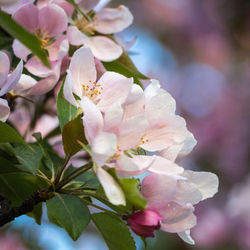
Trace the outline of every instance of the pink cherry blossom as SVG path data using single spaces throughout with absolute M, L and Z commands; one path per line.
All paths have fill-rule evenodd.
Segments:
M 185 241 L 191 244 L 195 244 L 190 235 L 190 229 L 196 225 L 196 218 L 193 213 L 194 209 L 193 205 L 197 204 L 198 202 L 211 197 L 218 191 L 218 179 L 216 175 L 208 172 L 203 172 L 183 171 L 185 172 L 181 175 L 187 179 L 177 179 L 172 177 L 154 174 L 152 174 L 143 179 L 141 189 L 143 195 L 147 201 L 147 208 L 156 212 L 161 217 L 160 222 L 160 229 L 164 231 L 176 233 Z
M 68 37 L 70 44 L 77 46 L 82 45 L 89 47 L 96 58 L 103 61 L 112 61 L 120 57 L 122 53 L 122 49 L 119 45 L 109 38 L 105 36 L 98 35 L 94 36 L 88 36 L 88 34 L 91 34 L 97 31 L 98 33 L 105 34 L 110 34 L 119 32 L 123 30 L 129 26 L 133 22 L 133 17 L 127 7 L 123 6 L 119 6 L 118 8 L 114 9 L 109 8 L 105 8 L 96 14 L 92 20 L 86 20 L 85 18 L 81 18 L 76 21 L 74 26 L 70 26 L 68 29 Z

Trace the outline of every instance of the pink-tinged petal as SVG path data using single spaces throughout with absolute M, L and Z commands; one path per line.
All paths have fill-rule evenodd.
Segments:
M 108 159 L 113 155 L 114 155 L 117 149 L 117 145 L 116 138 L 115 134 L 103 132 L 100 132 L 93 140 L 91 145 L 92 155 L 94 160 L 97 164 L 99 166 L 103 166 Z
M 75 1 L 78 5 L 79 7 L 85 11 L 89 11 L 93 9 L 100 1 L 101 0 L 75 0 Z
M 179 203 L 182 204 L 186 204 L 188 203 L 195 204 L 199 203 L 202 199 L 202 194 L 195 185 L 194 185 L 187 180 L 179 180 L 177 186 L 176 194 L 175 195 L 174 200 Z
M 195 146 L 196 146 L 197 142 L 192 133 L 188 131 L 187 132 L 186 137 L 183 143 L 183 145 L 179 153 L 178 157 L 181 158 L 187 155 L 192 151 Z
M 148 123 L 144 115 L 137 115 L 139 116 L 134 116 L 130 118 L 129 118 L 122 122 L 119 129 L 119 133 L 118 142 L 120 149 L 125 150 L 127 150 L 139 145 L 140 140 L 144 134 L 146 129 L 148 125 Z
M 65 12 L 62 8 L 57 5 L 53 4 L 50 4 L 45 7 L 39 10 L 38 16 L 39 26 L 43 34 L 47 34 L 49 37 L 53 37 L 60 34 L 65 31 L 66 31 L 67 27 L 68 18 Z
M 86 46 L 90 48 L 95 57 L 102 61 L 108 62 L 111 61 L 118 59 L 121 55 L 123 51 L 122 52 L 122 48 L 109 38 L 102 36 L 92 36 L 94 37 L 89 37 L 89 39 L 87 43 L 86 42 Z
M 28 94 L 33 95 L 40 95 L 44 94 L 48 92 L 54 88 L 58 81 L 60 76 L 60 71 L 61 63 L 60 61 L 58 62 L 54 62 L 51 69 L 52 73 L 46 77 L 46 78 L 39 81 L 37 83 L 34 87 L 32 87 L 28 93 Z
M 0 0 L 0 6 L 3 7 L 1 6 L 6 6 L 14 4 L 19 0 Z
M 197 220 L 195 215 L 193 214 L 191 214 L 191 215 L 180 221 L 176 223 L 170 224 L 166 223 L 162 223 L 161 226 L 161 230 L 168 232 L 176 233 L 186 231 L 184 230 L 188 230 L 196 225 Z
M 143 90 L 140 86 L 136 84 L 132 84 L 131 90 L 126 100 L 126 105 L 128 105 L 136 102 L 142 99 L 144 99 L 144 94 Z
M 31 4 L 27 4 L 20 8 L 14 13 L 12 17 L 16 21 L 26 29 L 32 32 L 34 32 L 37 30 L 38 26 L 38 9 L 35 5 Z
M 214 174 L 209 172 L 197 172 L 189 170 L 185 171 L 183 171 L 185 172 L 181 175 L 187 178 L 188 182 L 190 182 L 201 192 L 202 196 L 202 200 L 213 197 L 218 191 L 218 187 L 219 183 L 218 177 Z
M 20 1 L 16 0 L 18 1 L 13 0 L 12 2 L 14 1 L 16 2 L 13 4 L 2 7 L 2 11 L 3 10 L 9 14 L 13 14 L 14 13 L 20 8 L 24 5 L 29 4 L 31 4 L 35 1 L 33 0 L 18 0 Z M 7 0 L 6 1 L 10 2 L 12 1 Z
M 9 108 L 7 100 L 0 98 L 0 121 L 4 122 L 8 119 L 10 112 L 10 108 Z
M 188 230 L 178 233 L 179 237 L 185 242 L 189 244 L 194 245 L 195 243 L 195 242 L 190 235 L 190 230 Z
M 73 13 L 74 12 L 74 8 L 71 4 L 66 1 L 60 0 L 52 0 L 52 3 L 59 5 L 62 9 L 63 8 L 67 15 L 68 16 L 70 17 Z
M 174 224 L 183 220 L 188 217 L 193 213 L 194 209 L 194 207 L 190 204 L 185 205 L 181 205 L 175 202 L 170 202 L 167 207 L 163 209 L 160 211 L 159 212 L 163 218 L 162 221 L 163 224 L 167 223 L 168 224 Z
M 123 115 L 123 109 L 120 103 L 121 102 L 115 102 L 108 108 L 106 110 L 104 114 L 104 127 L 105 131 L 108 131 L 116 133 L 117 131 L 117 129 L 122 119 Z
M 117 8 L 106 8 L 102 10 L 98 13 L 94 19 L 93 26 L 98 33 L 108 34 L 120 32 L 132 24 L 133 20 L 133 17 L 131 13 L 128 8 L 122 5 Z
M 81 101 L 80 100 L 80 105 L 82 109 L 84 114 L 83 119 L 84 126 L 85 132 L 85 136 L 91 145 L 94 139 L 103 128 L 103 117 L 100 111 L 96 105 L 89 99 L 87 97 L 83 97 Z
M 34 75 L 38 76 L 39 77 L 44 78 L 49 76 L 53 74 L 54 72 L 55 65 L 57 64 L 56 62 L 52 62 L 51 68 L 46 67 L 37 57 L 34 56 L 30 58 L 25 65 L 25 67 L 28 71 Z
M 155 96 L 154 96 L 149 100 L 147 101 L 145 111 L 150 124 L 153 126 L 157 125 L 157 121 L 161 118 L 170 115 L 174 115 L 176 107 L 176 103 L 174 99 L 169 93 L 162 89 L 160 89 L 160 93 Z
M 0 52 L 0 87 L 2 87 L 2 86 L 7 79 L 10 68 L 10 63 L 9 58 L 6 53 L 5 53 L 1 51 Z
M 25 61 L 27 60 L 27 56 L 32 53 L 31 52 L 31 51 L 20 42 L 16 39 L 15 39 L 12 45 L 13 50 L 15 55 L 16 56 L 21 59 Z
M 35 79 L 28 75 L 24 74 L 22 74 L 20 79 L 18 83 L 13 90 L 15 94 L 20 94 L 22 95 L 26 93 L 28 89 L 32 88 L 37 82 Z
M 97 84 L 98 85 L 99 85 L 103 88 L 100 93 L 98 97 L 99 97 L 98 107 L 102 110 L 106 110 L 109 107 L 115 102 L 119 101 L 122 105 L 124 103 L 127 98 L 130 91 L 133 83 L 133 79 L 131 78 L 126 78 L 120 74 L 113 72 L 108 72 L 107 70 L 99 80 Z
M 153 173 L 157 174 L 162 175 L 172 176 L 178 179 L 183 179 L 183 177 L 179 175 L 182 174 L 184 171 L 184 169 L 171 161 L 159 156 L 155 156 L 155 160 L 152 164 L 148 170 Z
M 48 92 L 54 88 L 58 81 L 58 77 L 57 76 L 53 74 L 53 75 L 46 77 L 46 78 L 39 81 L 37 83 L 34 87 L 32 87 L 28 93 L 28 95 L 42 95 Z
M 147 101 L 148 101 L 154 96 L 158 95 L 160 92 L 161 87 L 159 81 L 154 79 L 151 79 L 151 84 L 150 84 L 145 88 L 144 93 Z
M 64 83 L 63 91 L 64 97 L 68 102 L 77 107 L 78 105 L 74 97 L 73 92 L 73 87 L 74 83 L 72 78 L 71 75 L 70 71 L 67 71 L 67 75 Z
M 175 196 L 177 184 L 177 180 L 175 178 L 171 178 L 167 176 L 163 176 L 155 174 L 151 174 L 149 175 L 143 179 L 142 183 L 141 188 L 142 195 L 146 198 L 147 202 L 147 208 L 151 209 L 155 209 L 158 210 L 164 208 L 168 205 L 168 203 L 172 201 Z
M 70 63 L 69 70 L 71 73 L 72 78 L 74 82 L 73 91 L 76 95 L 81 96 L 82 96 L 82 86 L 83 84 L 88 85 L 92 83 L 93 84 L 96 80 L 97 73 L 96 72 L 94 59 L 93 54 L 92 54 L 90 49 L 82 47 L 76 51 L 73 55 Z
M 125 195 L 124 194 L 120 186 L 114 179 L 114 178 L 103 169 L 100 167 L 98 167 L 96 171 L 97 175 L 98 178 L 104 190 L 105 194 L 111 203 L 115 205 L 126 205 Z
M 69 43 L 75 46 L 79 46 L 84 44 L 88 42 L 88 37 L 84 34 L 75 26 L 70 26 L 69 28 L 68 26 L 67 35 Z
M 47 49 L 49 53 L 49 57 L 51 61 L 61 60 L 63 57 L 67 55 L 69 48 L 69 44 L 67 38 L 66 40 L 66 36 L 62 36 L 53 43 L 49 46 L 48 45 Z
M 19 63 L 13 72 L 8 76 L 7 80 L 3 86 L 2 87 L 0 91 L 0 96 L 2 96 L 4 95 L 14 88 L 18 82 L 21 76 L 23 68 L 23 61 L 20 61 Z
M 135 155 L 131 158 L 122 153 L 117 161 L 117 168 L 118 172 L 127 174 L 132 175 L 138 175 L 144 173 L 150 166 L 154 160 L 154 157 L 150 156 Z

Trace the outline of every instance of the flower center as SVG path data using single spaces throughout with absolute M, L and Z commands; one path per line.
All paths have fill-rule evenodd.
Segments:
M 103 90 L 103 86 L 102 88 L 101 85 L 96 83 L 97 82 L 92 82 L 90 79 L 88 84 L 82 84 L 83 92 L 83 96 L 87 96 L 90 99 L 95 103 L 99 102 L 98 101 L 98 97 L 101 93 L 101 90 Z

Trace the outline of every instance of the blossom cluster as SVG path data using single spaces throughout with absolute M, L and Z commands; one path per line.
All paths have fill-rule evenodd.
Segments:
M 154 237 L 154 230 L 160 229 L 167 232 L 176 233 L 186 242 L 193 244 L 194 242 L 190 235 L 190 229 L 196 225 L 196 218 L 194 214 L 194 205 L 214 195 L 218 188 L 218 177 L 210 172 L 198 172 L 185 169 L 177 164 L 178 160 L 191 152 L 196 143 L 194 136 L 187 128 L 185 120 L 176 113 L 176 104 L 174 98 L 160 86 L 159 81 L 152 79 L 145 89 L 135 83 L 133 77 L 129 78 L 119 73 L 102 69 L 102 75 L 98 76 L 97 65 L 118 59 L 122 54 L 124 49 L 122 44 L 118 44 L 113 35 L 127 28 L 133 22 L 133 17 L 127 7 L 121 6 L 115 9 L 106 7 L 98 12 L 92 11 L 98 1 L 75 0 L 78 9 L 65 0 L 39 0 L 35 3 L 31 0 L 22 0 L 10 5 L 5 5 L 3 0 L 2 9 L 12 15 L 13 19 L 40 39 L 43 48 L 47 50 L 51 67 L 47 69 L 34 54 L 19 41 L 15 39 L 12 45 L 14 55 L 21 60 L 14 71 L 10 73 L 10 61 L 8 56 L 4 51 L 0 52 L 0 96 L 13 95 L 30 96 L 43 95 L 54 89 L 58 82 L 65 77 L 63 88 L 64 98 L 72 105 L 76 107 L 81 115 L 86 139 L 88 143 L 87 147 L 93 163 L 93 169 L 109 201 L 116 206 L 126 206 L 126 194 L 118 182 L 107 170 L 112 168 L 116 170 L 120 178 L 125 177 L 133 178 L 138 175 L 142 180 L 140 188 L 140 193 L 147 203 L 145 210 L 133 210 L 126 218 L 128 224 L 135 233 L 143 237 Z M 6 99 L 0 98 L 0 120 L 6 122 L 10 113 L 10 109 Z M 22 74 L 23 67 L 31 74 Z

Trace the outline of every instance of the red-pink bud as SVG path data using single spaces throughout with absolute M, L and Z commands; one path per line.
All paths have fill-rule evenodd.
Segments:
M 149 209 L 147 209 L 143 211 L 139 211 L 135 213 L 134 213 L 129 217 L 128 222 L 128 223 L 133 231 L 138 235 L 144 237 L 154 237 L 154 230 L 158 230 L 160 227 L 160 223 L 161 217 L 156 211 Z

